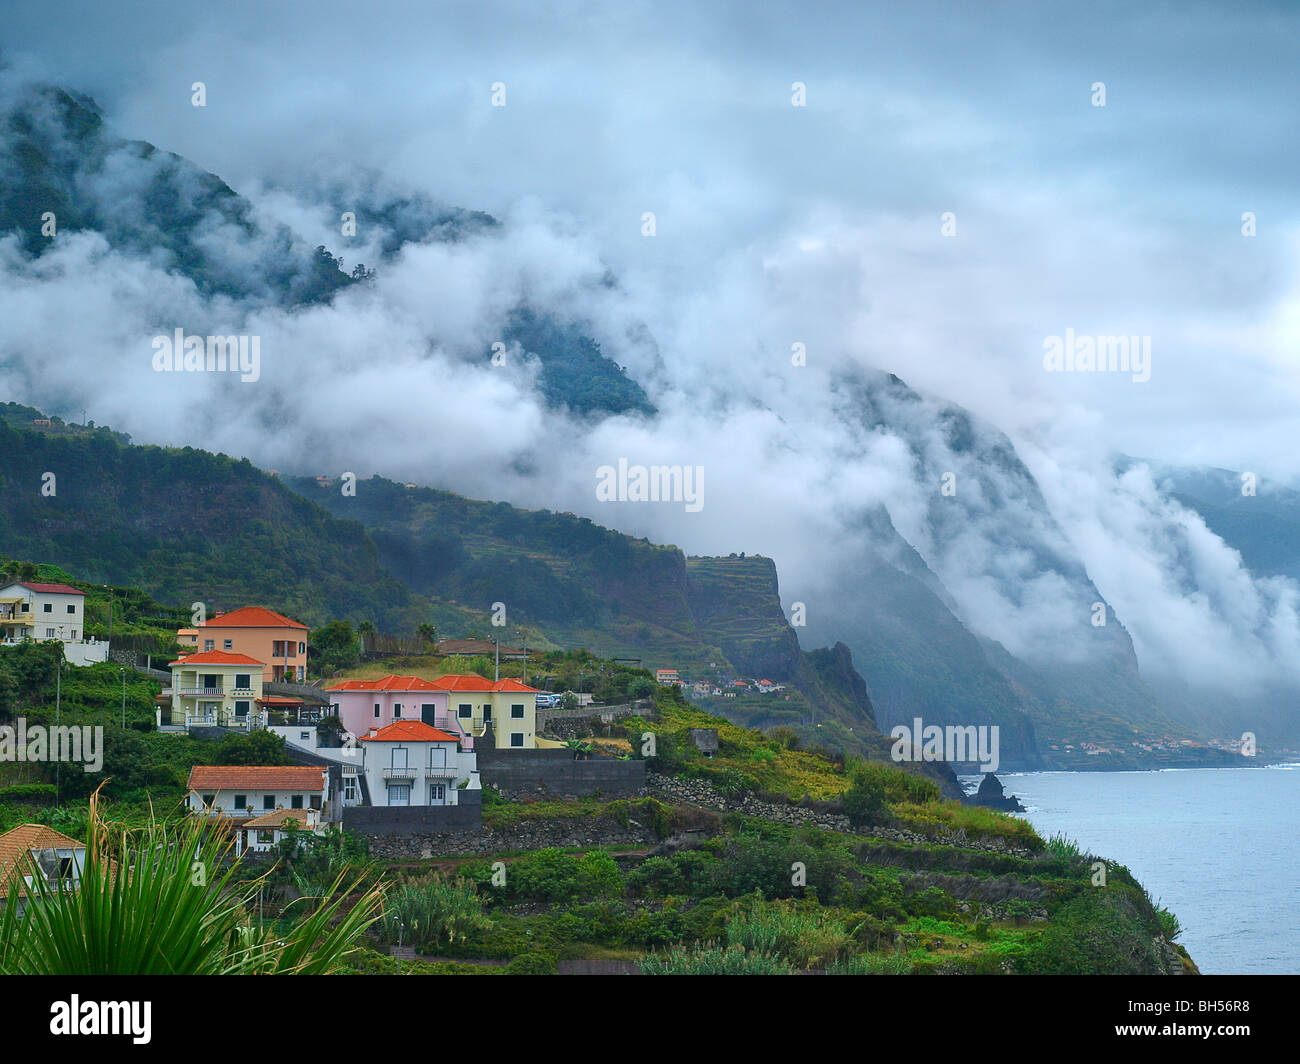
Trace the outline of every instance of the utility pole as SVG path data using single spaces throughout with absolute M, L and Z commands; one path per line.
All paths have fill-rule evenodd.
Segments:
M 111 589 L 108 585 L 104 585 L 109 597 L 109 634 L 108 636 L 111 650 L 113 615 L 113 597 Z
M 495 660 L 494 681 L 499 682 L 500 678 L 500 668 L 499 639 L 494 640 L 495 652 Z
M 61 656 L 56 662 L 56 728 L 59 724 L 61 711 L 61 676 L 63 668 L 63 662 Z M 59 805 L 61 776 L 60 770 L 61 759 L 57 759 L 56 764 L 56 809 Z
M 123 667 L 119 669 L 122 681 L 122 726 L 125 730 L 125 710 L 126 692 L 125 679 L 126 669 Z

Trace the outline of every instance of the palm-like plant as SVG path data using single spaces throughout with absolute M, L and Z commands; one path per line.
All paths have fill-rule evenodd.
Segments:
M 91 801 L 84 866 L 78 885 L 33 876 L 24 910 L 19 914 L 21 874 L 14 874 L 0 921 L 0 973 L 77 975 L 194 974 L 324 974 L 337 971 L 368 927 L 380 917 L 382 896 L 377 888 L 365 891 L 350 909 L 343 909 L 356 884 L 345 885 L 345 871 L 333 882 L 329 900 L 280 937 L 269 934 L 248 915 L 261 880 L 238 882 L 234 864 L 222 863 L 233 843 L 199 817 L 175 827 L 155 821 L 137 835 L 105 823 L 99 816 L 97 794 Z

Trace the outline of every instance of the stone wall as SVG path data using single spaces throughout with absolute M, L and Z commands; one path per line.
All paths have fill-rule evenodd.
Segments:
M 647 718 L 653 715 L 653 700 L 643 700 L 636 703 L 621 704 L 612 706 L 589 706 L 572 709 L 536 709 L 537 732 L 543 732 L 553 721 L 582 720 L 599 720 L 607 723 L 621 717 L 636 716 Z
M 367 837 L 371 842 L 373 853 L 376 840 L 388 836 L 412 837 L 445 834 L 476 834 L 482 830 L 481 791 L 461 790 L 459 794 L 457 806 L 413 806 L 399 807 L 377 806 L 355 806 L 344 809 L 342 820 L 345 829 Z
M 587 847 L 630 848 L 652 847 L 660 841 L 651 827 L 629 820 L 626 826 L 613 816 L 600 815 L 591 817 L 571 817 L 519 822 L 500 829 L 487 828 L 479 832 L 419 832 L 402 835 L 367 835 L 371 856 L 379 860 L 414 860 L 453 855 L 469 855 L 531 850 L 549 847 L 570 848 Z
M 484 786 L 493 785 L 506 797 L 550 795 L 557 797 L 583 797 L 597 794 L 610 798 L 642 796 L 645 792 L 645 761 L 604 758 L 576 760 L 570 750 L 527 750 L 493 749 L 476 745 L 481 780 Z

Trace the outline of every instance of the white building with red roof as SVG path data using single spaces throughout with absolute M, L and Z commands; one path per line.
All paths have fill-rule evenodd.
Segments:
M 85 594 L 76 588 L 66 584 L 16 581 L 0 587 L 0 645 L 10 645 L 30 641 L 60 641 L 63 645 L 65 659 L 78 666 L 107 661 L 109 647 L 107 641 L 86 639 L 85 630 Z
M 187 785 L 187 806 L 192 812 L 216 815 L 238 821 L 249 820 L 283 809 L 313 811 L 328 818 L 328 769 L 321 766 L 288 765 L 284 766 L 193 766 Z
M 396 721 L 382 728 L 372 730 L 359 738 L 363 751 L 363 770 L 371 804 L 377 806 L 457 806 L 462 789 L 480 790 L 475 753 L 462 747 L 457 734 L 436 728 L 417 719 Z

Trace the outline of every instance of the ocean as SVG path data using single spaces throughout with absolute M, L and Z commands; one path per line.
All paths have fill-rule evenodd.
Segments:
M 1055 772 L 998 774 L 1008 793 L 1017 795 L 1027 809 L 1025 815 L 1044 839 L 1061 831 L 1083 849 L 1126 865 L 1154 898 L 1177 915 L 1184 930 L 1179 939 L 1204 974 L 1300 974 L 1300 763 L 1246 769 L 1177 769 L 1142 772 Z M 962 777 L 968 788 L 979 777 Z

